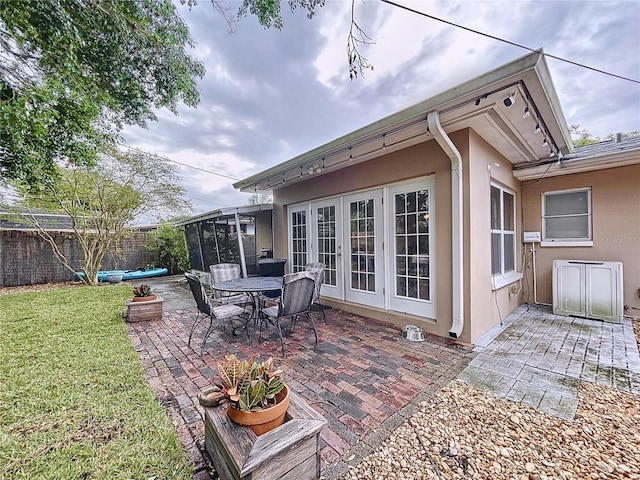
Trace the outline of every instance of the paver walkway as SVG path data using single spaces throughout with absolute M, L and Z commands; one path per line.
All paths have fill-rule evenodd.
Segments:
M 174 284 L 164 284 L 165 291 L 156 292 L 173 301 L 166 302 L 163 317 L 160 321 L 130 324 L 130 335 L 156 396 L 165 405 L 177 427 L 181 440 L 192 456 L 199 480 L 208 478 L 208 464 L 202 454 L 204 435 L 202 411 L 197 401 L 198 394 L 217 379 L 215 361 L 232 352 L 246 357 L 255 353 L 264 358 L 273 357 L 291 387 L 328 420 L 330 426 L 321 433 L 321 456 L 323 475 L 326 479 L 337 478 L 347 470 L 349 464 L 356 464 L 414 412 L 417 404 L 428 399 L 461 371 L 472 357 L 470 346 L 431 336 L 423 343 L 408 342 L 401 337 L 400 328 L 336 310 L 327 310 L 327 324 L 322 323 L 321 316 L 316 317 L 319 342 L 314 348 L 313 333 L 305 320 L 298 321 L 295 332 L 285 339 L 286 357 L 281 358 L 279 336 L 273 327 L 265 332 L 262 343 L 250 345 L 245 334 L 235 336 L 216 328 L 208 340 L 204 358 L 198 357 L 205 324 L 196 329 L 191 347 L 187 345 L 189 330 L 196 315 L 195 305 L 189 291 L 182 295 Z M 191 298 L 192 307 L 187 307 L 188 302 L 178 302 L 179 298 Z
M 640 395 L 640 358 L 631 322 L 627 318 L 621 324 L 564 316 L 554 315 L 549 308 L 523 305 L 505 319 L 503 327 L 497 326 L 477 341 L 474 350 L 478 354 L 459 375 L 458 379 L 476 387 L 491 391 L 505 398 L 533 406 L 542 411 L 567 419 L 573 419 L 578 405 L 577 387 L 579 381 L 594 382 Z

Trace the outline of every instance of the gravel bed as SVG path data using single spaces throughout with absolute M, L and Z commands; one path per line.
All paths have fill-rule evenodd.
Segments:
M 430 402 L 422 402 L 417 413 L 401 426 L 373 453 L 365 458 L 344 476 L 348 479 L 511 479 L 521 480 L 564 479 L 640 479 L 640 397 L 603 386 L 583 382 L 580 388 L 580 402 L 574 422 L 563 420 L 538 411 L 532 407 L 507 400 L 457 381 L 453 381 L 439 392 Z

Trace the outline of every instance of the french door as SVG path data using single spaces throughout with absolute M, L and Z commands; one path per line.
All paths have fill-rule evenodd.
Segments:
M 348 255 L 345 259 L 345 300 L 377 307 L 384 307 L 384 268 L 383 245 L 383 223 L 382 190 L 372 190 L 344 197 L 344 226 L 345 244 L 348 249 Z
M 322 262 L 325 266 L 325 274 L 321 294 L 335 299 L 427 317 L 435 318 L 435 259 L 431 253 L 435 252 L 434 185 L 432 178 L 295 205 L 289 207 L 289 247 L 291 271 L 302 271 L 306 262 Z
M 426 317 L 435 318 L 435 258 L 431 255 L 435 251 L 434 212 L 435 214 L 433 180 L 393 186 L 387 189 L 387 217 L 389 222 L 388 237 L 389 248 L 388 261 L 390 267 L 388 304 L 390 309 Z

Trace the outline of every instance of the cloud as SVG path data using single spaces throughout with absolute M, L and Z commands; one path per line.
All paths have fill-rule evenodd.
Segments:
M 283 9 L 285 25 L 281 31 L 261 28 L 254 16 L 242 19 L 230 34 L 225 21 L 206 1 L 189 10 L 183 5 L 177 6 L 198 46 L 192 54 L 206 63 L 207 73 L 200 83 L 201 103 L 197 108 L 180 107 L 178 117 L 164 110 L 148 129 L 128 128 L 124 133 L 127 143 L 203 169 L 238 178 L 246 177 L 471 79 L 527 53 L 526 51 L 380 2 L 356 2 L 356 20 L 376 43 L 362 46 L 362 52 L 375 67 L 364 79 L 349 80 L 345 45 L 350 22 L 350 1 L 329 1 L 310 21 L 300 9 L 292 13 Z M 408 7 L 533 48 L 543 47 L 545 52 L 638 79 L 640 75 L 639 40 L 640 6 L 638 2 L 491 2 L 403 1 Z M 597 137 L 616 131 L 640 130 L 640 86 L 548 58 L 552 78 L 569 124 L 578 123 Z M 185 187 L 194 201 L 194 214 L 220 207 L 246 204 L 248 196 L 232 189 L 232 180 L 180 166 Z

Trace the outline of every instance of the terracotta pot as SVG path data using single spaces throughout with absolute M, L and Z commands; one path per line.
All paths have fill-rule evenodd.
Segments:
M 155 295 L 149 295 L 151 296 L 141 297 L 133 297 L 133 302 L 139 302 L 152 301 L 157 299 L 157 296 Z
M 261 435 L 283 424 L 285 415 L 289 406 L 290 400 L 288 387 L 286 385 L 281 392 L 276 395 L 276 405 L 263 410 L 250 412 L 238 410 L 231 406 L 228 409 L 228 415 L 231 420 L 238 424 L 250 427 L 257 436 Z

